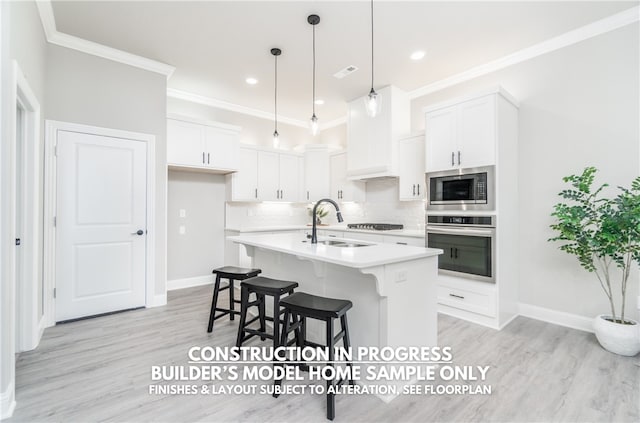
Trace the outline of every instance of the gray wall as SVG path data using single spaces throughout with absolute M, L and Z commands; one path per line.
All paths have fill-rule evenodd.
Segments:
M 45 104 L 44 87 L 44 76 L 47 45 L 35 2 L 3 2 L 1 19 L 2 37 L 2 104 L 1 163 L 2 179 L 0 188 L 2 193 L 2 245 L 6 248 L 5 240 L 9 239 L 6 230 L 10 224 L 10 214 L 4 205 L 10 204 L 8 179 L 5 177 L 9 164 L 8 138 L 10 137 L 8 111 L 16 105 L 7 104 L 7 94 L 11 88 L 9 84 L 12 60 L 16 60 L 43 109 Z M 14 339 L 10 335 L 14 309 L 12 302 L 14 295 L 12 283 L 7 273 L 10 263 L 3 261 L 1 266 L 0 307 L 0 355 L 1 359 L 0 370 L 0 392 L 4 392 L 14 377 Z M 3 248 L 1 256 L 4 260 L 6 256 Z M 39 263 L 39 276 L 43 268 Z
M 224 265 L 225 185 L 225 175 L 216 175 L 204 173 L 169 171 L 168 192 L 168 233 L 167 237 L 168 241 L 167 249 L 168 253 L 168 281 L 193 277 L 210 276 L 213 268 Z M 178 230 L 180 226 L 185 226 L 185 234 L 181 235 Z M 184 218 L 180 217 L 179 212 L 182 208 L 187 213 Z
M 608 312 L 608 303 L 596 278 L 582 269 L 574 258 L 558 250 L 558 245 L 549 243 L 552 205 L 558 200 L 557 193 L 563 188 L 562 177 L 579 171 L 590 164 L 599 168 L 598 181 L 609 182 L 612 186 L 627 185 L 639 174 L 640 164 L 639 103 L 639 29 L 636 23 L 631 25 L 427 96 L 412 101 L 412 126 L 416 131 L 424 127 L 423 107 L 500 84 L 520 101 L 519 120 L 519 202 L 521 227 L 520 234 L 520 302 L 589 317 Z M 627 306 L 629 317 L 637 318 L 636 299 L 639 281 L 637 271 L 631 276 Z
M 165 76 L 54 45 L 48 47 L 46 93 L 48 101 L 45 118 L 56 120 L 151 134 L 156 136 L 156 190 L 155 215 L 156 233 L 156 272 L 155 291 L 156 295 L 164 294 L 166 279 L 166 191 L 167 186 L 166 159 L 166 80 Z

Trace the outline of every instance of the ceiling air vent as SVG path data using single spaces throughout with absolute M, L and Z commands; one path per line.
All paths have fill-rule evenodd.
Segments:
M 341 79 L 357 71 L 358 69 L 359 68 L 353 65 L 350 65 L 334 74 L 333 76 L 338 79 Z

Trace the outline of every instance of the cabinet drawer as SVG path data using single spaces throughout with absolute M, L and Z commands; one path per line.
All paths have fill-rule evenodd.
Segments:
M 495 300 L 493 294 L 475 292 L 468 290 L 460 289 L 438 284 L 438 302 L 441 304 L 484 315 L 494 317 L 495 315 Z

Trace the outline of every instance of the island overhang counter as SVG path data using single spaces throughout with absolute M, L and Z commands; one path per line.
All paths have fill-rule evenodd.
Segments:
M 437 347 L 437 288 L 438 256 L 443 250 L 394 244 L 372 243 L 336 238 L 320 238 L 318 244 L 311 244 L 304 234 L 254 234 L 228 237 L 228 239 L 245 247 L 254 267 L 262 269 L 262 276 L 299 282 L 297 290 L 332 298 L 352 300 L 353 307 L 348 313 L 352 347 Z M 310 323 L 308 335 L 312 341 L 323 342 L 324 329 L 319 324 L 315 331 Z M 347 244 L 368 244 L 360 247 L 327 245 L 323 241 L 335 243 L 343 241 Z

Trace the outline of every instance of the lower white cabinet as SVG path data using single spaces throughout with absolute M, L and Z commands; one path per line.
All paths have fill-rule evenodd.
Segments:
M 425 241 L 424 237 L 414 237 L 400 236 L 384 235 L 384 242 L 387 243 L 412 246 L 421 247 L 425 247 Z

